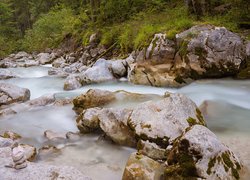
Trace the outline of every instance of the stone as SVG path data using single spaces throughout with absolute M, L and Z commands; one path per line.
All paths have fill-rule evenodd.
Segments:
M 23 150 L 26 160 L 32 162 L 36 160 L 37 152 L 35 147 L 27 144 L 19 144 L 19 145 Z
M 13 140 L 9 138 L 5 138 L 0 136 L 0 148 L 7 147 L 13 146 L 11 145 L 15 142 Z
M 111 72 L 109 66 L 110 66 L 109 62 L 104 59 L 99 59 L 93 66 L 89 68 L 80 75 L 82 84 L 100 83 L 104 82 L 111 81 L 115 80 L 115 78 Z
M 24 104 L 27 104 L 29 106 L 36 107 L 40 106 L 44 106 L 54 103 L 56 99 L 55 100 L 55 95 L 53 94 L 46 94 L 48 95 L 44 95 L 40 97 L 29 101 Z
M 101 110 L 101 108 L 96 107 L 94 108 L 90 108 L 83 111 L 78 117 L 76 121 L 77 122 L 77 126 L 81 133 L 88 133 L 99 130 L 100 128 L 99 124 L 99 120 L 98 116 Z
M 171 151 L 169 152 L 167 162 L 168 166 L 166 169 L 166 177 L 179 178 L 193 178 L 216 179 L 240 179 L 240 171 L 242 167 L 241 163 L 235 154 L 226 146 L 219 141 L 215 134 L 208 129 L 204 126 L 198 125 L 194 125 L 189 129 L 181 136 L 176 140 Z
M 23 51 L 22 52 L 18 52 L 14 57 L 14 59 L 20 59 L 25 57 L 29 57 L 30 55 L 27 53 Z
M 137 145 L 137 147 L 138 153 L 142 154 L 154 160 L 165 160 L 167 159 L 166 150 L 166 149 L 159 147 L 157 144 L 149 142 L 148 140 L 146 141 L 140 140 Z
M 36 59 L 39 63 L 43 65 L 46 64 L 52 63 L 53 57 L 51 54 L 47 53 L 42 53 L 38 54 Z
M 73 90 L 81 87 L 82 86 L 81 81 L 81 80 L 80 76 L 76 74 L 71 74 L 73 75 L 69 75 L 66 79 L 64 83 L 64 90 Z
M 122 180 L 159 180 L 164 178 L 164 173 L 165 169 L 163 165 L 146 156 L 140 154 L 134 153 L 129 157 L 123 175 Z
M 66 60 L 62 57 L 58 57 L 60 58 L 55 59 L 52 64 L 53 67 L 57 68 L 61 67 L 59 68 L 63 68 L 62 65 L 66 63 Z
M 181 94 L 168 94 L 164 99 L 156 102 L 149 101 L 141 104 L 134 108 L 132 113 L 128 121 L 128 124 L 132 130 L 134 130 L 137 137 L 145 141 L 148 140 L 155 143 L 162 148 L 166 148 L 170 144 L 188 128 L 195 124 L 199 124 L 206 125 L 201 114 L 194 102 L 185 96 Z
M 43 158 L 41 159 L 48 157 L 50 155 L 55 154 L 59 154 L 61 152 L 60 149 L 59 149 L 56 147 L 51 145 L 47 145 L 45 146 L 44 146 L 40 148 L 39 147 L 38 154 L 39 158 Z
M 14 132 L 10 131 L 5 131 L 3 135 L 1 136 L 4 138 L 8 138 L 14 141 L 15 140 L 21 139 L 22 138 L 21 135 L 18 134 Z
M 17 76 L 9 70 L 5 69 L 0 69 L 0 80 L 8 79 L 12 78 L 16 78 Z
M 131 114 L 132 110 L 127 109 L 107 108 L 109 109 L 105 108 L 99 112 L 98 117 L 98 118 L 100 122 L 100 127 L 107 136 L 111 138 L 113 142 L 120 145 L 132 147 L 135 147 L 137 143 L 134 132 L 131 130 L 127 124 L 128 119 Z
M 64 73 L 63 69 L 59 68 L 55 68 L 53 67 L 48 70 L 48 75 L 49 75 L 53 76 L 51 75 L 55 76 L 53 75 L 61 77 L 66 77 L 70 74 L 65 72 Z
M 110 61 L 111 63 L 111 70 L 114 76 L 118 78 L 125 77 L 127 74 L 127 62 L 124 60 L 113 60 L 115 61 Z
M 50 130 L 47 130 L 44 132 L 44 136 L 49 140 L 55 141 L 58 140 L 65 140 L 66 138 L 65 134 L 61 133 L 54 132 Z
M 25 88 L 21 88 L 17 86 L 11 84 L 5 83 L 0 83 L 0 105 L 8 105 L 12 103 L 19 102 L 24 102 L 28 100 L 29 100 L 30 96 L 30 92 L 29 90 Z
M 80 140 L 80 135 L 81 134 L 72 132 L 67 132 L 66 134 L 66 138 L 70 141 L 74 141 L 72 142 Z
M 115 97 L 113 93 L 109 91 L 105 91 L 96 89 L 91 89 L 86 92 L 86 93 L 81 95 L 77 97 L 73 100 L 74 108 L 73 108 L 78 114 L 82 112 L 85 109 L 91 108 L 99 106 L 100 107 L 111 102 L 115 100 Z

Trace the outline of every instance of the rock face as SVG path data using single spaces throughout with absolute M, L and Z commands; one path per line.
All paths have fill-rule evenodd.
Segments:
M 222 27 L 216 27 L 208 25 L 201 26 L 195 26 L 186 31 L 176 35 L 176 42 L 168 40 L 164 34 L 156 34 L 148 48 L 137 53 L 137 63 L 132 65 L 128 74 L 129 81 L 130 81 L 136 84 L 143 84 L 155 86 L 179 86 L 185 83 L 191 82 L 193 79 L 210 78 L 230 76 L 236 75 L 242 67 L 246 60 L 246 53 L 244 43 L 242 39 L 238 35 L 233 33 Z
M 0 105 L 7 105 L 16 102 L 23 102 L 29 100 L 30 96 L 30 91 L 28 89 L 22 88 L 19 87 L 11 84 L 5 83 L 0 83 Z
M 181 176 L 184 178 L 193 178 L 218 179 L 239 179 L 239 173 L 242 167 L 242 166 L 238 158 L 227 147 L 218 140 L 214 133 L 205 127 L 200 125 L 196 125 L 186 131 L 182 136 L 178 138 L 174 144 L 172 149 L 169 154 L 167 162 L 169 166 L 167 167 L 166 174 L 167 177 L 178 178 Z

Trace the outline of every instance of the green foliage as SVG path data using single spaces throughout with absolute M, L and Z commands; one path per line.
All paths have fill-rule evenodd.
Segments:
M 34 51 L 43 50 L 46 48 L 53 48 L 57 47 L 66 35 L 71 33 L 74 31 L 74 27 L 79 24 L 79 20 L 73 14 L 72 10 L 68 8 L 58 8 L 60 9 L 55 9 L 44 15 L 35 22 L 32 29 L 28 30 L 24 38 L 23 45 L 24 48 L 30 51 Z

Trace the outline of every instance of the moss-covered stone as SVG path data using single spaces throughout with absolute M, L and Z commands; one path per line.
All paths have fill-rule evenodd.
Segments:
M 209 174 L 211 174 L 211 170 L 214 166 L 216 162 L 216 157 L 212 158 L 211 158 L 208 164 L 207 174 L 211 175 Z
M 190 116 L 187 120 L 187 122 L 188 122 L 190 126 L 192 126 L 196 124 L 197 124 L 196 119 L 195 119 L 191 117 Z

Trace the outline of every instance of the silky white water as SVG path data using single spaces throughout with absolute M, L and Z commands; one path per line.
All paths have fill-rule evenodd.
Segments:
M 73 91 L 64 91 L 63 88 L 64 79 L 47 75 L 48 67 L 41 67 L 19 68 L 11 68 L 10 70 L 20 77 L 1 81 L 10 83 L 30 89 L 31 93 L 31 99 L 39 97 L 45 94 L 56 94 L 56 98 L 74 97 L 89 90 L 95 88 L 112 91 L 121 90 L 138 93 L 163 95 L 166 91 L 186 94 L 189 97 L 199 106 L 206 100 L 205 115 L 208 126 L 216 135 L 239 155 L 245 164 L 250 168 L 250 130 L 250 80 L 245 81 L 228 79 L 212 80 L 203 80 L 197 81 L 180 89 L 170 88 L 163 88 L 135 85 L 125 82 L 116 82 L 88 85 Z M 128 157 L 131 152 L 135 150 L 114 145 L 107 142 L 98 141 L 98 135 L 88 135 L 81 138 L 77 145 L 71 146 L 66 146 L 58 156 L 42 159 L 52 164 L 57 164 L 74 166 L 93 179 L 120 179 Z M 7 130 L 11 130 L 21 134 L 26 142 L 41 147 L 46 141 L 43 137 L 43 132 L 49 129 L 58 132 L 65 133 L 69 131 L 76 132 L 77 130 L 75 123 L 76 118 L 71 105 L 63 107 L 44 107 L 30 111 L 23 112 L 7 117 L 0 117 L 0 132 Z

